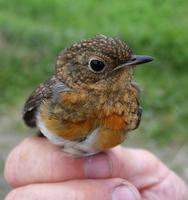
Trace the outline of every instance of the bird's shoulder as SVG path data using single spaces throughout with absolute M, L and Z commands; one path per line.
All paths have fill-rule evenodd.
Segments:
M 59 80 L 54 76 L 53 77 L 45 81 L 38 86 L 31 94 L 26 101 L 24 105 L 22 113 L 22 117 L 24 121 L 28 126 L 32 127 L 36 127 L 36 113 L 41 103 L 46 100 L 51 98 L 53 94 L 61 91 L 66 91 L 69 89 L 64 82 Z

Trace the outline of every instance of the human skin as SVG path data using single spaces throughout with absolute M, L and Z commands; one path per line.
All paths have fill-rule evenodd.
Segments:
M 188 200 L 188 187 L 179 177 L 151 153 L 145 150 L 124 148 L 119 146 L 100 154 L 83 158 L 74 158 L 66 155 L 57 147 L 44 138 L 35 137 L 31 137 L 26 139 L 11 152 L 7 160 L 5 167 L 5 178 L 12 187 L 12 191 L 8 194 L 5 200 L 53 200 L 77 200 L 92 200 L 96 199 L 101 200 L 124 200 L 122 199 L 131 200 Z

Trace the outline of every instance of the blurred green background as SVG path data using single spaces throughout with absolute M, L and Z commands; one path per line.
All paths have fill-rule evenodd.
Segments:
M 188 4 L 187 0 L 136 0 L 132 1 L 118 0 L 98 0 L 92 1 L 84 0 L 80 1 L 66 0 L 14 0 L 10 1 L 4 0 L 0 0 L 0 112 L 1 138 L 0 149 L 5 149 L 1 155 L 2 159 L 1 170 L 3 167 L 3 163 L 8 151 L 13 147 L 15 143 L 25 136 L 26 129 L 21 121 L 20 111 L 25 99 L 34 88 L 42 81 L 48 78 L 51 74 L 53 70 L 55 61 L 59 52 L 64 48 L 78 40 L 85 38 L 92 37 L 97 34 L 103 34 L 120 38 L 126 41 L 136 54 L 147 54 L 155 57 L 155 61 L 146 65 L 140 66 L 135 70 L 135 78 L 142 89 L 142 97 L 143 117 L 140 128 L 136 132 L 139 134 L 133 134 L 127 144 L 133 146 L 145 147 L 155 152 L 162 160 L 170 159 L 167 163 L 175 169 L 179 173 L 185 177 L 184 170 L 188 175 L 188 171 L 183 163 L 187 161 L 187 157 L 180 161 L 174 156 L 187 152 L 188 130 L 188 80 L 187 76 L 188 72 Z M 20 139 L 11 139 L 16 137 Z

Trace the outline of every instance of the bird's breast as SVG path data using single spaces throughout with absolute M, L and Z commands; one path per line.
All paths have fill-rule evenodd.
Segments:
M 85 142 L 89 146 L 96 151 L 100 151 L 117 145 L 121 143 L 126 137 L 126 133 L 131 120 L 130 109 L 130 100 L 127 94 L 122 95 L 113 99 L 106 95 L 96 95 L 83 92 L 62 92 L 58 97 L 55 102 L 51 99 L 42 103 L 38 112 L 37 116 L 38 125 L 42 133 L 52 140 L 59 138 L 63 138 L 63 140 L 69 141 L 73 141 L 82 144 Z

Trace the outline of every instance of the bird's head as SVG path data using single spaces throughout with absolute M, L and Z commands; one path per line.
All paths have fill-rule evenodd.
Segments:
M 115 38 L 107 37 L 103 35 L 97 35 L 96 37 L 89 39 L 81 41 L 72 45 L 71 47 L 64 50 L 62 52 L 59 56 L 56 65 L 56 75 L 59 79 L 64 81 L 70 87 L 74 88 L 100 89 L 104 90 L 106 88 L 121 82 L 128 83 L 132 78 L 132 70 L 133 66 L 144 63 L 149 62 L 153 60 L 153 58 L 149 56 L 142 56 L 134 55 L 131 49 L 127 45 L 127 44 L 120 40 Z

